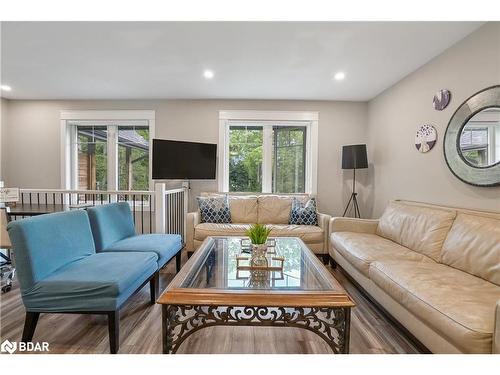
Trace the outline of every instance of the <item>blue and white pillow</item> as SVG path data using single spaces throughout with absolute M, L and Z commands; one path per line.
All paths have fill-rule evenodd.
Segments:
M 221 197 L 197 197 L 198 204 L 202 223 L 231 223 L 231 218 L 229 205 L 229 201 L 227 196 L 223 196 Z
M 303 203 L 298 198 L 293 198 L 289 224 L 302 225 L 311 225 L 318 226 L 317 209 L 316 202 L 315 198 L 310 198 L 307 202 Z

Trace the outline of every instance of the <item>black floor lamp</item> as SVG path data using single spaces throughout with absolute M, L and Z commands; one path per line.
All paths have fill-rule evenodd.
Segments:
M 355 189 L 356 181 L 356 169 L 363 169 L 368 168 L 366 146 L 365 144 L 361 144 L 357 145 L 351 145 L 343 146 L 342 153 L 342 169 L 353 169 L 353 188 L 352 193 L 345 209 L 343 216 L 345 216 L 352 202 L 354 211 L 354 217 L 359 218 L 361 217 L 357 200 L 357 194 Z

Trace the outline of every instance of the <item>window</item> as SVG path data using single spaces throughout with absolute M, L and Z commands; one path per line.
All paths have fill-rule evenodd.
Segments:
M 305 162 L 306 156 L 305 151 L 306 131 L 306 127 L 281 126 L 273 126 L 273 192 L 278 193 L 287 193 L 292 192 L 297 193 L 301 193 L 305 192 Z
M 229 135 L 230 139 L 229 146 L 229 191 L 243 192 L 262 191 L 262 160 L 263 150 L 262 146 L 263 138 L 263 130 L 262 126 L 246 126 L 230 126 Z
M 317 139 L 317 113 L 233 111 L 221 111 L 220 116 L 220 125 L 219 190 L 235 192 L 302 193 L 315 193 L 316 187 Z M 239 120 L 239 116 L 250 118 L 249 120 Z
M 80 122 L 69 122 L 70 126 L 74 127 L 75 141 L 72 145 L 73 150 L 72 154 L 77 156 L 71 172 L 72 178 L 72 188 L 80 190 L 107 190 L 111 186 L 116 186 L 110 190 L 149 190 L 149 126 L 132 125 L 124 126 L 112 124 L 87 125 Z M 115 160 L 117 154 L 117 163 Z
M 75 188 L 79 190 L 107 190 L 107 128 L 104 126 L 77 126 L 76 138 L 77 168 L 75 172 L 76 178 L 76 184 Z
M 117 140 L 118 146 L 118 190 L 149 190 L 149 182 L 150 178 L 149 171 L 149 128 L 145 126 L 140 126 L 126 127 L 120 126 L 118 129 L 118 136 Z
M 150 176 L 150 140 L 154 135 L 154 112 L 150 111 L 75 111 L 61 112 L 61 118 L 66 144 L 63 149 L 64 156 L 63 177 L 63 187 L 68 189 L 87 190 L 120 190 L 127 191 L 150 190 L 151 181 Z M 105 118 L 97 120 L 91 118 Z M 114 119 L 105 119 L 109 117 Z

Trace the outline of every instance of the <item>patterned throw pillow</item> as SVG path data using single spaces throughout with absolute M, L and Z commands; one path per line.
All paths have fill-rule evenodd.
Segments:
M 201 216 L 201 223 L 231 223 L 231 218 L 229 206 L 229 201 L 227 195 L 222 197 L 197 197 L 198 204 Z
M 318 225 L 316 202 L 315 198 L 310 198 L 306 203 L 302 203 L 298 198 L 294 198 L 292 202 L 291 214 L 290 215 L 289 224 L 304 225 Z

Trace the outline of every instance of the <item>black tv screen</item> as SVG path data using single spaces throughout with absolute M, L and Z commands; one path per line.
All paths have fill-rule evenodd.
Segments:
M 153 179 L 216 179 L 216 162 L 217 144 L 212 144 L 167 140 L 153 139 L 153 156 L 152 169 Z

